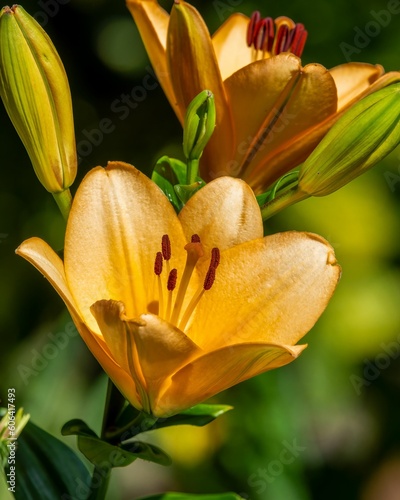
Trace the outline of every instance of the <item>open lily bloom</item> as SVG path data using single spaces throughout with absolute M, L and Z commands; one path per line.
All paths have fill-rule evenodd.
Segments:
M 304 27 L 283 16 L 273 21 L 269 18 L 263 20 L 256 16 L 251 19 L 241 14 L 234 14 L 227 19 L 212 37 L 198 11 L 183 0 L 176 1 L 170 16 L 161 8 L 156 0 L 126 0 L 137 25 L 158 78 L 179 119 L 183 123 L 186 108 L 195 95 L 207 88 L 215 94 L 217 114 L 217 126 L 200 163 L 201 174 L 206 181 L 221 176 L 228 175 L 242 178 L 257 192 L 263 192 L 279 177 L 305 160 L 339 116 L 355 102 L 370 93 L 400 79 L 400 72 L 385 73 L 381 66 L 362 63 L 347 63 L 329 70 L 318 64 L 309 64 L 302 68 L 300 57 L 305 40 Z
M 98 167 L 89 172 L 80 185 L 74 200 L 67 227 L 63 262 L 47 243 L 38 238 L 27 239 L 16 251 L 43 273 L 63 299 L 84 341 L 123 395 L 137 408 L 159 417 L 171 415 L 196 404 L 233 385 L 263 372 L 289 363 L 301 353 L 306 345 L 295 345 L 314 324 L 326 306 L 336 286 L 340 272 L 333 250 L 325 240 L 314 234 L 291 232 L 264 237 L 260 212 L 252 190 L 241 180 L 227 177 L 214 180 L 193 196 L 178 216 L 165 196 L 155 184 L 133 167 L 113 161 L 106 168 Z

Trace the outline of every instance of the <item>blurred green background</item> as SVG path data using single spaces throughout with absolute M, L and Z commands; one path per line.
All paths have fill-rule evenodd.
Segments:
M 306 338 L 309 347 L 297 361 L 286 367 L 257 377 L 217 396 L 216 401 L 234 405 L 236 409 L 204 429 L 182 427 L 153 432 L 148 438 L 164 447 L 174 460 L 174 466 L 166 468 L 142 462 L 114 471 L 109 499 L 126 500 L 161 491 L 205 492 L 234 491 L 251 500 L 292 500 L 329 499 L 396 500 L 400 499 L 400 181 L 400 152 L 399 148 L 374 170 L 328 198 L 308 200 L 287 210 L 269 222 L 270 232 L 292 229 L 313 231 L 325 236 L 333 245 L 343 269 L 342 280 L 325 314 Z M 67 330 L 70 320 L 59 297 L 41 275 L 13 252 L 26 237 L 40 236 L 57 249 L 62 249 L 64 226 L 52 197 L 46 193 L 36 179 L 27 156 L 2 106 L 0 110 L 1 179 L 0 184 L 0 395 L 4 401 L 8 387 L 16 387 L 17 406 L 23 406 L 34 422 L 60 438 L 60 426 L 70 418 L 80 418 L 99 428 L 106 381 L 93 357 L 78 336 L 70 337 L 64 348 L 54 348 L 56 335 Z M 118 101 L 140 84 L 151 69 L 136 29 L 122 0 L 25 1 L 22 6 L 46 28 L 60 54 L 68 74 L 73 98 L 78 149 L 80 156 L 79 173 L 73 191 L 89 169 L 112 160 L 124 160 L 149 173 L 156 159 L 163 154 L 180 157 L 181 129 L 159 86 L 137 98 L 137 107 L 124 114 L 115 111 Z M 248 14 L 257 9 L 270 16 L 286 15 L 304 24 L 310 33 L 302 63 L 318 62 L 329 68 L 350 60 L 382 64 L 387 71 L 399 69 L 400 14 L 385 15 L 381 12 L 400 8 L 397 1 L 347 0 L 311 2 L 288 0 L 283 10 L 276 2 L 226 0 L 194 3 L 205 18 L 212 33 L 234 10 Z M 114 131 L 100 137 L 98 130 L 101 119 L 111 119 Z M 63 438 L 72 447 L 76 446 L 74 438 Z M 172 2 L 162 2 L 168 9 Z

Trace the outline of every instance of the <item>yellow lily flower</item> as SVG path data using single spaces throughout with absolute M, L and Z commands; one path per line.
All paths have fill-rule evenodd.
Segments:
M 326 306 L 336 286 L 340 272 L 333 250 L 325 240 L 314 234 L 291 232 L 264 237 L 260 211 L 252 191 L 243 181 L 228 177 L 216 179 L 193 196 L 177 216 L 171 204 L 155 184 L 131 165 L 111 161 L 106 168 L 98 167 L 89 172 L 81 184 L 74 199 L 67 226 L 63 262 L 47 243 L 38 238 L 27 239 L 16 252 L 33 264 L 50 282 L 64 301 L 84 341 L 123 395 L 137 408 L 158 417 L 168 416 L 194 405 L 235 384 L 268 370 L 287 364 L 296 358 L 306 346 L 296 344 L 314 324 Z
M 382 66 L 363 63 L 347 63 L 328 70 L 319 64 L 309 64 L 302 67 L 300 58 L 306 35 L 304 27 L 285 17 L 262 20 L 257 14 L 250 19 L 239 13 L 231 15 L 211 38 L 203 19 L 195 8 L 182 0 L 175 1 L 170 17 L 155 0 L 127 0 L 127 5 L 137 25 L 158 78 L 179 119 L 183 123 L 186 108 L 195 95 L 206 88 L 214 92 L 217 114 L 217 126 L 200 162 L 200 173 L 206 181 L 221 176 L 228 175 L 242 178 L 257 192 L 263 192 L 279 177 L 304 161 L 337 119 L 353 104 L 363 97 L 400 79 L 400 72 L 384 73 Z

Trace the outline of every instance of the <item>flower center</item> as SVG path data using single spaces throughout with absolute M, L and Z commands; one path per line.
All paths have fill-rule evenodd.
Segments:
M 295 23 L 290 18 L 283 16 L 279 17 L 274 20 L 270 17 L 261 19 L 260 11 L 255 11 L 251 16 L 247 32 L 247 45 L 253 48 L 253 61 L 277 55 L 283 52 L 290 52 L 299 57 L 301 57 L 308 34 L 302 23 Z
M 161 251 L 157 252 L 154 265 L 154 270 L 157 280 L 158 295 L 159 299 L 158 306 L 158 315 L 162 318 L 178 327 L 179 329 L 184 330 L 193 313 L 205 292 L 211 289 L 215 281 L 216 271 L 220 261 L 220 252 L 218 248 L 212 248 L 209 266 L 202 285 L 197 289 L 186 308 L 187 309 L 183 309 L 184 300 L 188 289 L 193 272 L 199 259 L 204 256 L 204 248 L 198 235 L 194 234 L 191 238 L 191 242 L 184 247 L 187 253 L 186 263 L 178 288 L 178 272 L 176 268 L 170 269 L 171 249 L 171 244 L 168 235 L 162 236 Z M 166 278 L 162 279 L 164 264 L 166 269 Z

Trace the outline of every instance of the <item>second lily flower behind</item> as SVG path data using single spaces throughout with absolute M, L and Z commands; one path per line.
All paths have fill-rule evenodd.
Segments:
M 177 216 L 168 200 L 155 184 L 133 167 L 113 161 L 106 168 L 96 167 L 83 180 L 74 199 L 65 237 L 64 263 L 44 241 L 37 238 L 28 239 L 16 251 L 44 274 L 64 300 L 82 337 L 111 379 L 133 406 L 157 417 L 168 416 L 190 407 L 233 385 L 263 372 L 289 363 L 301 353 L 306 345 L 295 345 L 315 323 L 325 308 L 336 286 L 340 272 L 333 250 L 326 241 L 317 235 L 293 232 L 264 237 L 259 207 L 251 190 L 241 179 L 221 178 L 210 183 L 193 196 Z
M 200 174 L 205 181 L 226 175 L 242 178 L 258 193 L 264 192 L 280 177 L 304 161 L 335 122 L 349 107 L 363 97 L 400 79 L 400 72 L 385 73 L 381 66 L 362 63 L 347 63 L 328 70 L 319 64 L 309 64 L 303 67 L 300 58 L 306 35 L 303 26 L 286 17 L 260 19 L 258 14 L 251 19 L 239 13 L 231 15 L 211 38 L 203 19 L 194 7 L 183 0 L 175 0 L 170 17 L 155 0 L 127 0 L 127 4 L 137 25 L 158 78 L 181 123 L 187 107 L 195 95 L 205 89 L 212 91 L 215 97 L 217 116 L 217 126 L 200 162 Z

